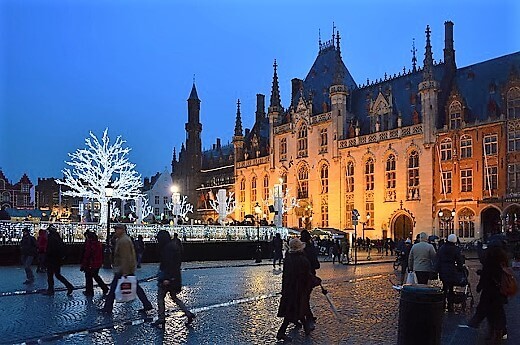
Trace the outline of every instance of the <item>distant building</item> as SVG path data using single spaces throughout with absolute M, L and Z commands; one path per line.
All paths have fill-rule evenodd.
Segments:
M 23 175 L 18 182 L 14 184 L 10 182 L 4 174 L 0 168 L 0 207 L 4 207 L 18 209 L 33 209 L 34 205 L 31 199 L 31 190 L 33 186 L 32 182 L 30 180 L 26 174 Z
M 81 220 L 82 213 L 80 209 L 83 207 L 83 198 L 68 196 L 62 193 L 70 189 L 70 187 L 63 185 L 59 185 L 55 182 L 55 178 L 38 178 L 38 183 L 36 187 L 36 207 L 44 212 L 44 217 L 48 220 L 64 220 L 77 222 Z
M 167 219 L 171 219 L 172 213 L 166 206 L 172 201 L 172 195 L 171 188 L 173 184 L 170 172 L 166 169 L 162 173 L 158 173 L 149 180 L 146 177 L 143 190 L 145 195 L 148 200 L 148 205 L 153 207 L 153 215 L 158 220 Z

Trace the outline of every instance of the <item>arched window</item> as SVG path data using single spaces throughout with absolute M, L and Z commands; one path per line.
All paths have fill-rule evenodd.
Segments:
M 321 180 L 320 178 L 321 184 L 321 194 L 325 194 L 328 193 L 328 166 L 327 164 L 323 164 L 321 168 L 321 174 L 320 172 Z
M 327 128 L 324 128 L 320 130 L 320 153 L 324 153 L 327 152 L 328 139 Z
M 452 141 L 450 138 L 446 138 L 441 142 L 440 146 L 440 150 L 441 160 L 443 161 L 452 159 Z
M 396 160 L 394 155 L 390 154 L 387 159 L 386 162 L 385 172 L 386 182 L 385 201 L 396 201 L 396 193 L 395 189 L 396 185 Z
M 472 156 L 472 138 L 468 135 L 463 135 L 460 139 L 460 157 L 463 158 L 471 158 Z
M 240 181 L 240 192 L 239 199 L 240 203 L 245 203 L 245 196 L 246 186 L 246 182 L 245 178 L 242 178 Z
M 366 189 L 364 190 L 374 190 L 374 161 L 371 157 L 366 161 L 365 166 L 365 177 Z
M 299 168 L 298 173 L 298 197 L 299 199 L 303 199 L 308 198 L 308 171 L 307 166 L 303 165 Z
M 475 214 L 470 208 L 465 208 L 459 212 L 458 217 L 458 237 L 463 238 L 475 238 L 475 229 L 474 222 Z
M 263 200 L 269 200 L 269 176 L 267 175 L 265 175 L 263 181 Z
M 280 160 L 283 161 L 287 159 L 287 138 L 282 138 L 280 141 Z
M 462 107 L 460 102 L 456 101 L 450 104 L 449 109 L 449 119 L 450 129 L 457 129 L 461 127 L 462 117 L 461 115 L 462 111 Z
M 256 201 L 257 201 L 257 179 L 254 175 L 251 180 L 251 201 L 252 203 Z
M 305 124 L 302 124 L 298 132 L 297 147 L 297 155 L 299 158 L 302 157 L 306 157 L 307 155 L 307 128 Z
M 419 199 L 419 156 L 417 151 L 413 150 L 410 154 L 408 158 L 408 187 L 407 200 L 414 200 Z
M 347 163 L 346 174 L 346 191 L 347 193 L 351 193 L 354 192 L 354 163 L 351 161 Z
M 515 88 L 511 88 L 507 93 L 507 110 L 508 118 L 511 119 L 515 119 L 520 118 L 520 88 L 516 87 Z

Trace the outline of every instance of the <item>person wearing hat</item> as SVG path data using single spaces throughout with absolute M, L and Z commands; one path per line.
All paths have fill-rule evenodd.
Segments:
M 411 248 L 408 262 L 409 271 L 413 271 L 416 273 L 418 284 L 427 284 L 429 279 L 430 273 L 435 271 L 434 270 L 433 264 L 435 260 L 435 255 L 436 255 L 434 247 L 428 241 L 428 236 L 425 232 L 421 232 L 418 236 L 419 242 L 415 243 Z
M 284 318 L 276 336 L 277 340 L 291 341 L 291 338 L 286 335 L 286 331 L 289 323 L 303 323 L 304 329 L 307 336 L 313 330 L 310 321 L 310 307 L 308 297 L 312 288 L 312 279 L 311 266 L 304 252 L 306 244 L 297 238 L 294 238 L 289 241 L 289 249 L 283 263 L 282 286 L 281 298 L 279 304 L 277 316 Z
M 437 259 L 436 268 L 443 285 L 443 290 L 448 312 L 453 312 L 454 286 L 462 283 L 465 276 L 463 264 L 464 264 L 464 260 L 461 254 L 461 249 L 456 245 L 457 241 L 457 236 L 454 234 L 450 234 L 447 239 L 447 241 L 439 250 L 437 254 Z
M 407 238 L 404 242 L 403 246 L 401 248 L 401 253 L 400 257 L 401 263 L 401 285 L 403 285 L 405 280 L 406 274 L 408 267 L 408 260 L 412 245 L 411 240 L 410 238 Z
M 104 306 L 100 311 L 104 313 L 112 313 L 115 296 L 115 291 L 117 287 L 118 281 L 122 276 L 135 275 L 136 265 L 136 257 L 133 242 L 126 232 L 126 224 L 117 224 L 113 227 L 115 231 L 114 236 L 117 238 L 113 256 L 113 266 L 114 276 L 110 286 L 110 290 L 106 298 Z M 140 285 L 137 283 L 136 291 L 138 296 L 144 307 L 139 311 L 147 312 L 153 309 L 153 307 Z
M 22 231 L 22 238 L 20 242 L 21 262 L 24 268 L 26 275 L 26 281 L 22 284 L 32 284 L 34 281 L 34 275 L 32 271 L 31 266 L 33 260 L 37 253 L 37 246 L 36 239 L 30 234 L 30 230 L 28 227 L 24 227 Z
M 61 275 L 61 267 L 63 263 L 63 259 L 66 253 L 66 247 L 55 227 L 51 224 L 48 228 L 48 236 L 46 253 L 47 275 L 47 279 L 48 285 L 47 290 L 42 294 L 50 296 L 54 295 L 54 276 L 67 287 L 67 295 L 71 295 L 73 291 L 74 287 L 66 278 Z

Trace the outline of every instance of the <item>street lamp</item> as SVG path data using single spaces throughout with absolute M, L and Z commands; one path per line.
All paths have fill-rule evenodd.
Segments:
M 438 212 L 439 221 L 442 222 L 444 222 L 445 228 L 445 230 L 453 232 L 454 230 L 454 223 L 453 226 L 450 226 L 451 221 L 455 218 L 456 214 L 456 212 L 454 208 L 453 208 L 449 215 L 445 215 L 442 209 Z M 448 235 L 447 232 L 446 235 Z
M 112 186 L 110 180 L 108 184 L 105 188 L 105 195 L 107 198 L 107 227 L 105 252 L 104 259 L 103 268 L 107 268 L 108 269 L 112 268 L 111 261 L 111 257 L 110 234 L 110 205 L 111 199 L 113 195 L 114 190 Z
M 255 215 L 256 213 L 257 229 L 257 241 L 256 258 L 255 262 L 258 263 L 262 262 L 261 257 L 261 250 L 259 232 L 260 225 L 259 222 L 259 215 L 260 215 L 262 211 L 261 207 L 258 202 L 256 202 L 254 207 Z
M 174 185 L 170 187 L 170 189 L 172 193 L 172 213 L 174 217 L 174 226 L 177 226 L 179 213 L 180 198 L 180 194 L 178 186 Z
M 357 240 L 357 227 L 360 216 L 358 211 L 357 209 L 353 209 L 352 212 L 352 224 L 353 222 L 355 232 L 354 233 L 354 240 L 352 244 L 354 247 L 355 256 L 354 259 L 354 264 L 357 265 L 357 253 L 358 249 Z
M 362 226 L 363 236 L 363 241 L 365 241 L 365 227 L 368 222 L 369 222 L 371 215 L 370 217 L 370 213 L 367 213 L 366 217 L 366 221 L 365 222 L 361 222 Z M 371 259 L 370 252 L 370 244 L 366 242 L 367 248 L 367 253 L 368 251 L 367 258 L 369 260 Z

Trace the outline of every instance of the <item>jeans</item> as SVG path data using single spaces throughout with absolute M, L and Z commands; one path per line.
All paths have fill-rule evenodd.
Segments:
M 112 311 L 115 298 L 115 291 L 117 287 L 118 281 L 122 276 L 122 275 L 118 273 L 114 273 L 114 277 L 110 285 L 110 290 L 106 298 L 104 307 L 102 308 L 106 311 Z M 140 286 L 138 282 L 137 283 L 136 291 L 138 299 L 142 302 L 144 309 L 152 309 L 153 307 L 151 303 L 148 299 L 142 288 Z
M 158 300 L 158 316 L 159 320 L 165 320 L 165 296 L 169 293 L 174 303 L 178 305 L 183 312 L 187 316 L 193 315 L 192 314 L 182 301 L 178 298 L 176 293 L 171 287 L 163 285 L 164 284 L 159 284 L 158 289 L 157 302 Z
M 86 286 L 85 290 L 86 294 L 91 295 L 95 294 L 94 293 L 93 283 L 93 279 L 97 282 L 99 286 L 103 291 L 105 293 L 107 293 L 109 289 L 108 287 L 99 275 L 99 268 L 97 269 L 85 269 L 85 274 Z
M 47 275 L 48 287 L 48 291 L 53 292 L 54 290 L 54 276 L 68 288 L 66 289 L 72 290 L 73 286 L 66 278 L 61 275 L 61 267 L 60 265 L 52 264 L 49 263 L 47 267 Z
M 34 257 L 32 256 L 23 255 L 21 258 L 21 262 L 24 268 L 26 275 L 27 280 L 32 281 L 34 281 L 34 276 L 31 267 L 32 262 Z

